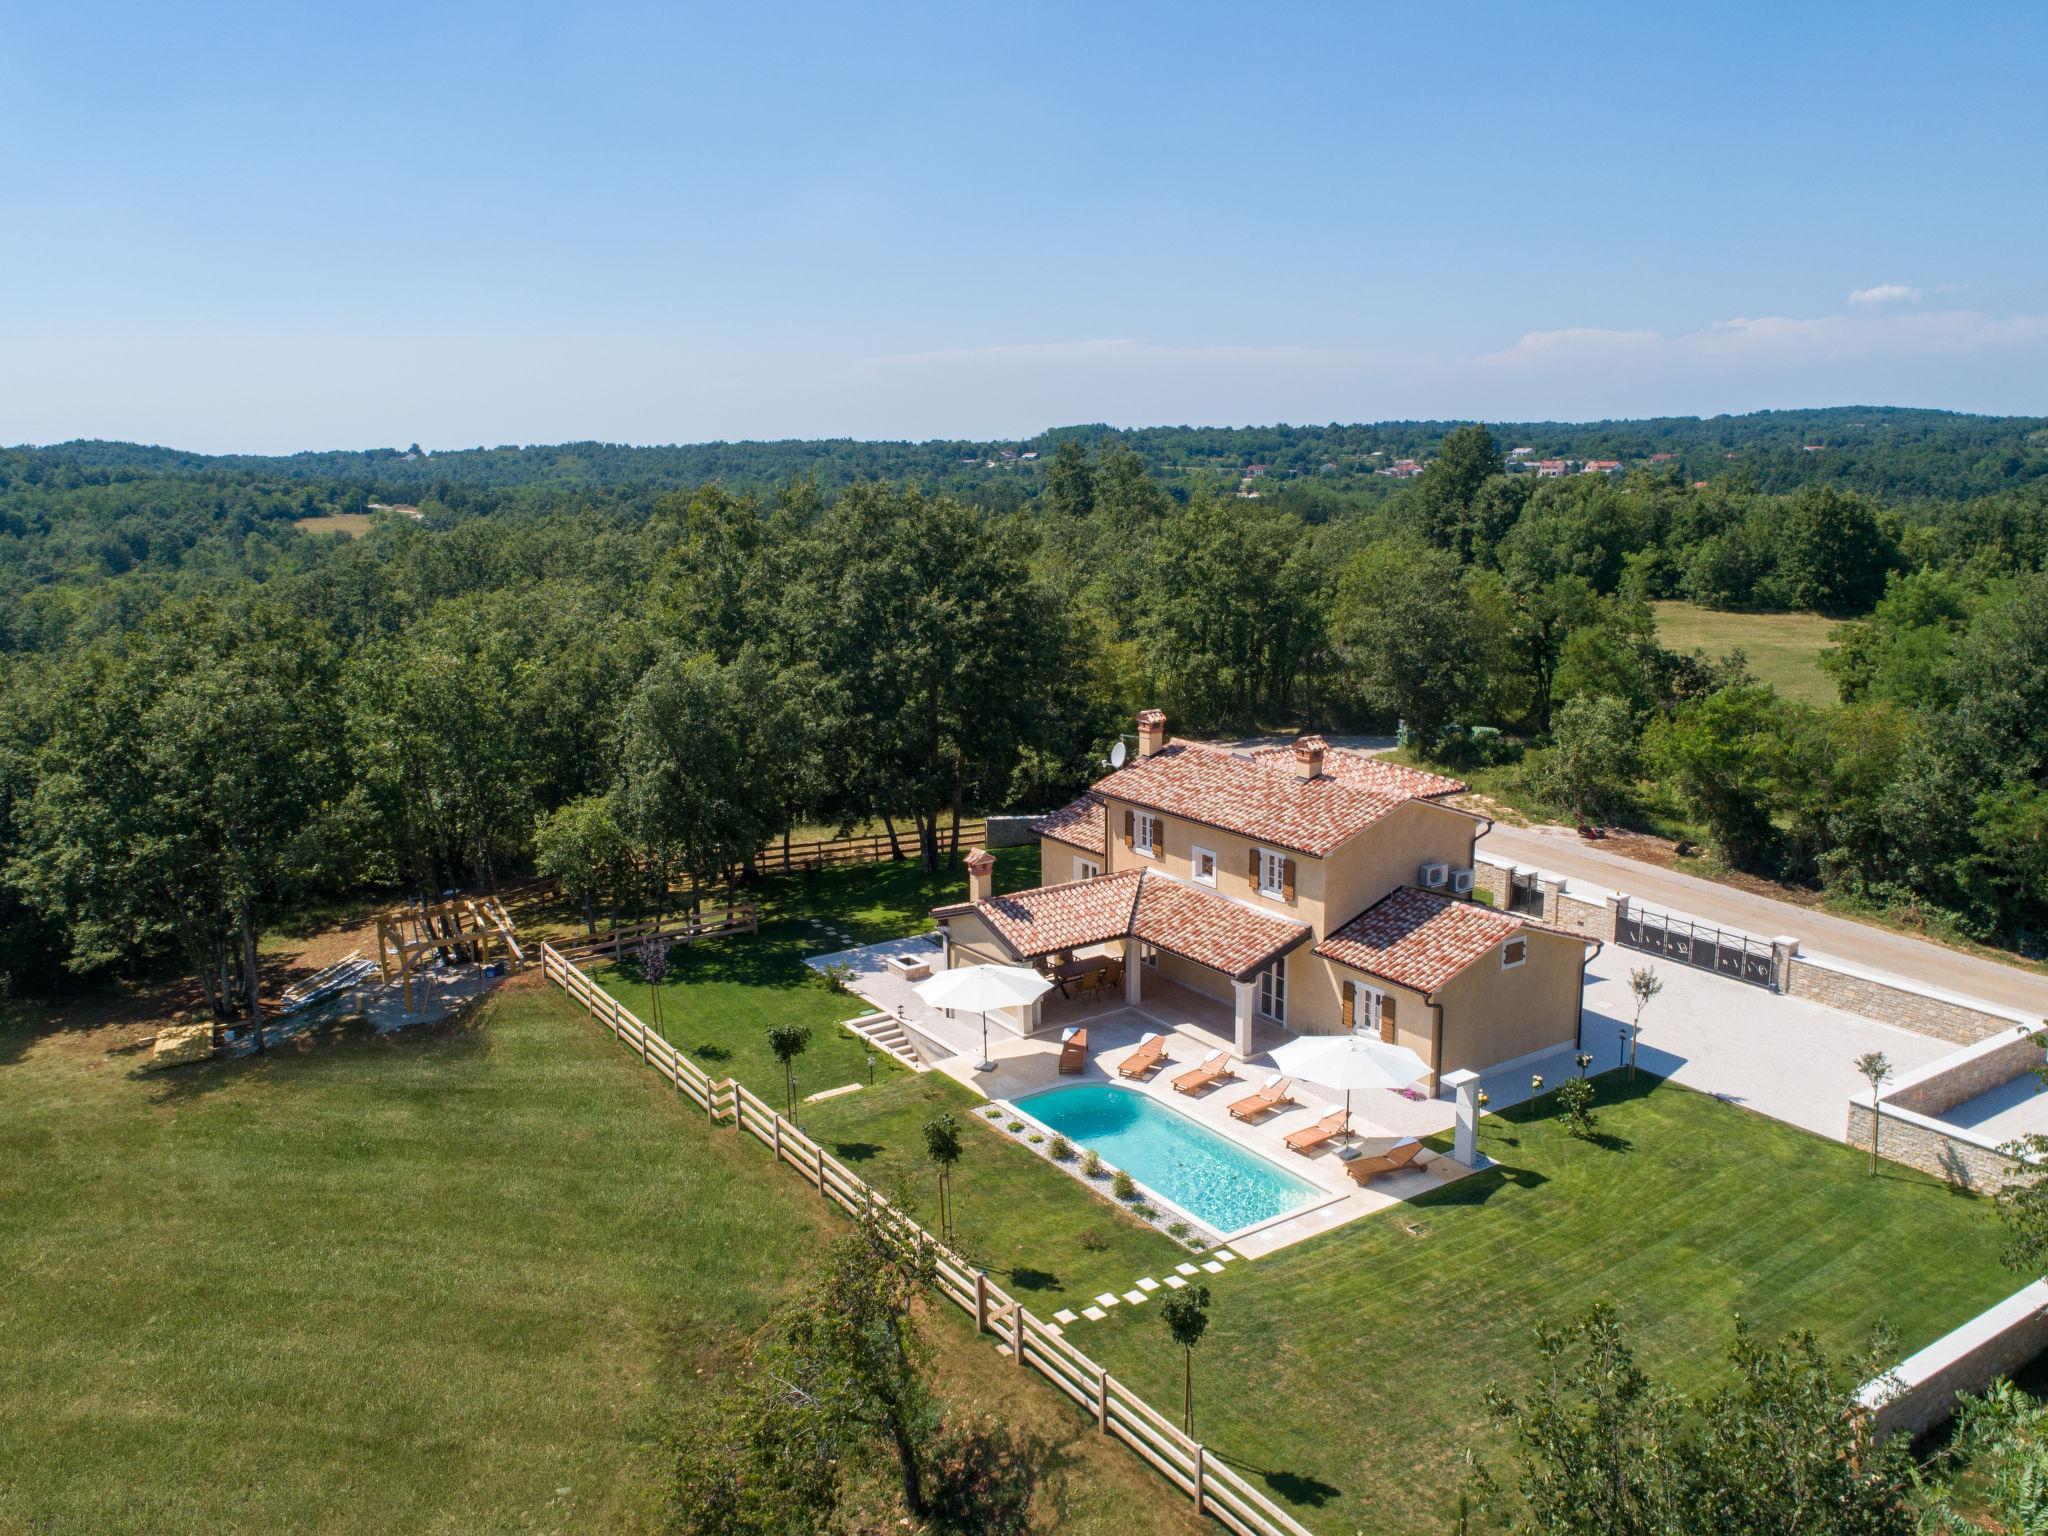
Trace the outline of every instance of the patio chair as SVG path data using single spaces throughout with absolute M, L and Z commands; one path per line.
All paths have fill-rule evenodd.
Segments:
M 1376 1176 L 1410 1166 L 1423 1148 L 1419 1140 L 1409 1139 L 1397 1144 L 1384 1154 L 1354 1159 L 1343 1165 L 1348 1176 L 1362 1188 Z
M 1232 1117 L 1239 1120 L 1250 1121 L 1285 1104 L 1292 1104 L 1291 1079 L 1277 1074 L 1267 1080 L 1265 1085 L 1253 1093 L 1231 1104 L 1228 1109 Z
M 1194 1094 L 1217 1082 L 1234 1075 L 1227 1053 L 1221 1049 L 1213 1049 L 1195 1067 L 1173 1079 L 1172 1086 L 1176 1091 L 1186 1094 Z
M 1314 1125 L 1297 1130 L 1284 1138 L 1284 1143 L 1289 1150 L 1305 1155 L 1312 1155 L 1330 1141 L 1344 1134 L 1348 1128 L 1348 1112 L 1340 1108 L 1329 1113 Z
M 1086 1029 L 1070 1027 L 1062 1033 L 1058 1070 L 1059 1074 L 1072 1075 L 1083 1073 L 1086 1067 L 1088 1043 Z
M 1105 989 L 1114 992 L 1120 992 L 1124 984 L 1124 962 L 1119 959 L 1112 959 L 1106 963 L 1101 973 Z
M 1142 1037 L 1137 1047 L 1118 1067 L 1119 1075 L 1126 1078 L 1140 1078 L 1166 1062 L 1164 1037 L 1156 1032 L 1147 1032 Z
M 1084 995 L 1091 997 L 1106 987 L 1106 978 L 1104 969 L 1099 967 L 1088 972 L 1081 978 L 1080 988 Z

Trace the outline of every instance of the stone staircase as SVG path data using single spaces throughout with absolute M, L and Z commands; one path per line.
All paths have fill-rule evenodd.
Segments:
M 845 1027 L 858 1038 L 917 1072 L 930 1070 L 899 1021 L 890 1014 L 877 1013 L 845 1022 Z

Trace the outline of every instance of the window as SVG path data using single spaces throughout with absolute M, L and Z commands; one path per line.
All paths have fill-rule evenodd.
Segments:
M 1271 850 L 1261 849 L 1258 853 L 1258 894 L 1275 899 L 1290 899 L 1288 888 L 1291 862 L 1285 855 Z
M 1213 851 L 1205 848 L 1195 847 L 1191 851 L 1191 867 L 1192 877 L 1196 882 L 1213 887 L 1216 883 L 1216 857 Z
M 1143 966 L 1156 970 L 1158 966 L 1158 950 L 1150 945 L 1141 945 L 1140 959 Z
M 1285 1023 L 1286 993 L 1284 963 L 1284 959 L 1275 961 L 1258 974 L 1257 1009 L 1260 1014 L 1276 1022 Z
M 1091 859 L 1076 857 L 1074 861 L 1074 878 L 1078 881 L 1100 877 L 1101 871 L 1099 863 Z
M 1527 940 L 1523 938 L 1514 938 L 1504 943 L 1501 953 L 1501 966 L 1503 970 L 1517 967 L 1524 963 L 1527 953 Z
M 1149 813 L 1137 812 L 1134 818 L 1134 847 L 1136 851 L 1155 857 L 1159 856 L 1161 849 L 1161 830 L 1159 818 Z
M 1377 1038 L 1387 1043 L 1395 1043 L 1396 997 L 1361 983 L 1350 983 L 1348 987 L 1345 1014 L 1353 1034 Z

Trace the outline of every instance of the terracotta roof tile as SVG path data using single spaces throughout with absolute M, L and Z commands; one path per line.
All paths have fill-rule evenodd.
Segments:
M 1457 900 L 1413 887 L 1401 887 L 1319 942 L 1314 953 L 1335 962 L 1425 993 L 1435 990 L 1505 941 L 1523 930 L 1556 932 L 1479 903 Z
M 1310 935 L 1308 925 L 1253 909 L 1216 893 L 1152 872 L 1129 871 L 999 896 L 986 901 L 934 908 L 935 918 L 976 914 L 1018 958 L 1024 960 L 1133 935 L 1151 945 L 1241 980 Z
M 1030 828 L 1038 834 L 1099 856 L 1105 853 L 1104 798 L 1091 789 L 1071 803 L 1033 821 Z
M 1137 900 L 1132 930 L 1135 936 L 1152 945 L 1238 979 L 1247 977 L 1309 936 L 1310 928 L 1305 924 L 1253 909 L 1216 893 L 1182 883 L 1170 877 L 1147 873 Z
M 1095 792 L 1315 857 L 1327 855 L 1359 832 L 1411 800 L 1436 798 L 1465 788 L 1460 781 L 1388 763 L 1368 754 L 1336 748 L 1325 754 L 1323 776 L 1307 782 L 1296 776 L 1292 746 L 1241 751 L 1192 742 L 1177 742 L 1129 764 L 1094 785 Z
M 1141 871 L 1127 872 L 995 896 L 985 901 L 935 909 L 935 917 L 976 913 L 1020 959 L 1024 960 L 1127 935 L 1141 880 Z

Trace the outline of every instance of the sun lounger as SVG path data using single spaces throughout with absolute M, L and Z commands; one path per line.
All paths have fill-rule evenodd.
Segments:
M 1086 1028 L 1070 1028 L 1063 1033 L 1058 1068 L 1060 1074 L 1073 1075 L 1085 1072 L 1088 1044 Z
M 1291 1092 L 1291 1079 L 1276 1074 L 1262 1087 L 1254 1093 L 1231 1104 L 1228 1109 L 1233 1118 L 1249 1121 L 1283 1105 L 1292 1103 Z
M 1118 1067 L 1119 1075 L 1126 1078 L 1139 1078 L 1166 1062 L 1164 1037 L 1156 1032 L 1147 1032 L 1141 1039 L 1137 1047 Z
M 1418 1140 L 1411 1139 L 1399 1143 L 1384 1154 L 1354 1159 L 1344 1165 L 1348 1176 L 1362 1187 L 1376 1176 L 1410 1166 L 1423 1148 Z
M 1221 1049 L 1211 1050 L 1195 1067 L 1173 1079 L 1172 1085 L 1176 1091 L 1186 1094 L 1195 1093 L 1221 1080 L 1233 1075 L 1228 1055 Z
M 1331 1112 L 1314 1125 L 1293 1132 L 1284 1139 L 1288 1149 L 1304 1155 L 1311 1155 L 1331 1140 L 1345 1133 L 1348 1125 L 1348 1113 L 1341 1108 Z

